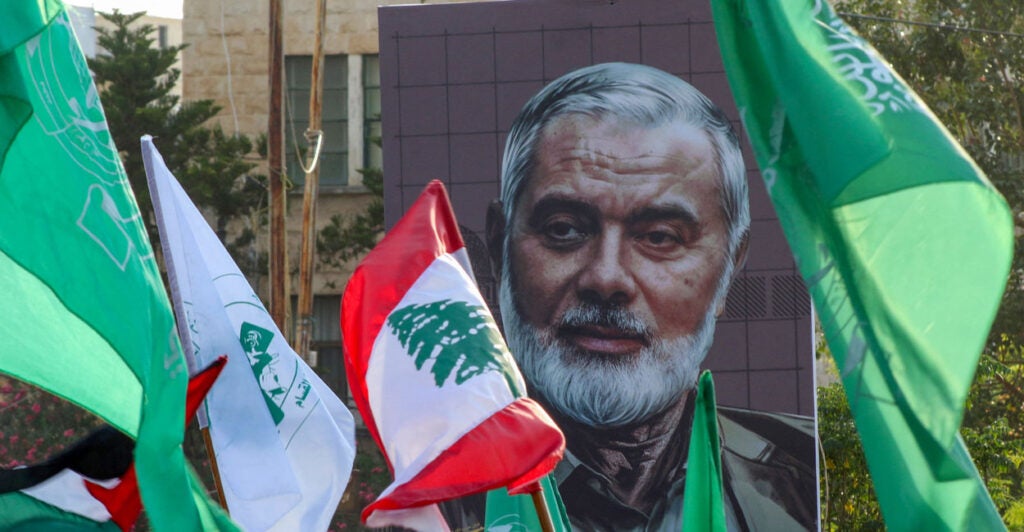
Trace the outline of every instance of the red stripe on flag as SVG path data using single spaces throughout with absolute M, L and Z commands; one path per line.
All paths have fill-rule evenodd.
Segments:
M 432 180 L 402 218 L 359 264 L 347 284 L 341 305 L 341 326 L 344 342 L 346 372 L 350 390 L 365 423 L 381 450 L 386 453 L 370 409 L 365 377 L 373 346 L 385 320 L 420 276 L 439 256 L 454 252 L 465 246 L 456 222 L 446 190 L 440 181 Z
M 84 481 L 87 490 L 94 498 L 105 506 L 111 515 L 111 519 L 121 530 L 126 532 L 132 529 L 142 509 L 134 465 L 132 464 L 116 486 L 112 488 L 107 488 L 87 480 Z
M 188 383 L 186 401 L 186 425 L 191 418 L 194 417 L 200 405 L 222 371 L 227 362 L 227 355 L 221 355 L 200 372 L 190 378 Z
M 536 486 L 536 482 L 553 469 L 563 456 L 565 440 L 561 432 L 554 428 L 555 424 L 539 404 L 528 398 L 520 398 L 483 422 L 452 445 L 412 480 L 398 487 L 389 495 L 374 502 L 362 512 L 363 523 L 376 510 L 391 510 L 423 506 L 465 495 L 507 486 L 510 494 L 526 493 Z

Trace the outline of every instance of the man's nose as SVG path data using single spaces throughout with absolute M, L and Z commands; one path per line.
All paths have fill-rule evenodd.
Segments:
M 623 305 L 631 301 L 635 295 L 637 287 L 629 265 L 629 256 L 628 241 L 621 231 L 604 231 L 601 236 L 592 243 L 593 247 L 580 273 L 577 286 L 580 299 L 588 302 Z

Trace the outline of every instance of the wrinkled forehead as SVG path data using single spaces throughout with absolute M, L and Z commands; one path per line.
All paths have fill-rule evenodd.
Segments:
M 526 192 L 548 182 L 555 175 L 564 176 L 582 173 L 626 186 L 644 186 L 647 181 L 660 183 L 702 179 L 718 189 L 721 183 L 715 150 L 707 133 L 696 126 L 677 121 L 651 125 L 580 114 L 562 116 L 546 124 L 538 136 L 529 171 L 518 192 L 520 201 Z
M 713 157 L 714 151 L 710 138 L 704 130 L 695 125 L 680 121 L 667 121 L 651 124 L 605 116 L 597 117 L 585 114 L 571 114 L 561 116 L 549 122 L 541 129 L 533 154 L 534 162 L 540 162 L 539 158 L 554 148 L 571 149 L 590 149 L 620 153 L 622 158 L 640 158 L 662 154 L 689 159 L 707 159 Z

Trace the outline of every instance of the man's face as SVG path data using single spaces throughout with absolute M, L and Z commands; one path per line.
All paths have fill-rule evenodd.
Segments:
M 538 149 L 536 170 L 524 186 L 509 230 L 507 275 L 503 279 L 503 316 L 511 298 L 516 314 L 505 322 L 517 358 L 554 358 L 520 361 L 529 380 L 549 400 L 560 391 L 545 388 L 532 376 L 540 365 L 558 364 L 569 380 L 591 373 L 595 379 L 613 370 L 623 392 L 606 391 L 609 396 L 629 394 L 626 388 L 669 388 L 650 391 L 658 395 L 627 417 L 635 421 L 665 406 L 691 385 L 710 342 L 715 315 L 720 311 L 725 293 L 719 289 L 730 258 L 728 253 L 728 226 L 721 207 L 719 181 L 712 146 L 701 130 L 678 123 L 650 129 L 573 114 L 556 120 L 546 128 Z M 581 416 L 594 424 L 622 424 L 631 421 L 611 412 L 606 417 L 599 412 Z M 626 408 L 621 406 L 593 406 L 590 410 Z M 637 380 L 660 377 L 662 384 Z M 566 383 L 548 382 L 547 387 L 565 386 Z M 596 382 L 578 383 L 592 390 Z M 620 400 L 608 396 L 609 405 Z

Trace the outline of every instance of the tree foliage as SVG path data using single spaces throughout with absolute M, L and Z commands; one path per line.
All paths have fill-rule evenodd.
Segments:
M 1024 254 L 1021 249 L 1024 232 L 1024 41 L 1024 4 L 1016 0 L 847 0 L 836 2 L 836 10 L 880 51 L 964 147 L 1009 202 L 1017 227 L 1014 260 L 1010 278 L 967 400 L 961 433 L 994 502 L 1011 530 L 1024 530 L 1024 346 Z M 825 456 L 822 487 L 822 527 L 829 530 L 869 530 L 883 527 L 863 455 L 840 384 L 819 389 L 819 431 Z
M 317 254 L 323 263 L 337 267 L 371 250 L 376 244 L 384 229 L 383 178 L 382 170 L 378 168 L 368 168 L 359 171 L 363 176 L 363 183 L 373 197 L 364 210 L 353 215 L 334 214 L 331 218 L 331 222 L 317 233 Z
M 819 387 L 817 393 L 818 429 L 823 455 L 821 482 L 821 514 L 823 522 L 822 530 L 852 530 L 865 531 L 885 529 L 870 477 L 867 473 L 867 466 L 862 447 L 842 384 L 835 383 L 828 386 Z
M 181 135 L 205 122 L 220 110 L 211 99 L 179 105 L 179 98 L 171 93 L 180 76 L 180 71 L 172 66 L 184 45 L 172 46 L 162 49 L 153 47 L 154 39 L 150 36 L 156 29 L 150 24 L 135 24 L 145 13 L 122 14 L 116 10 L 112 13 L 100 13 L 100 16 L 112 24 L 114 28 L 96 27 L 98 43 L 102 50 L 89 64 L 99 90 L 113 139 L 120 152 L 125 169 L 145 219 L 150 223 L 152 210 L 138 141 L 143 134 L 150 134 L 155 138 L 172 172 L 181 166 L 181 152 L 166 143 L 175 143 Z
M 1008 524 L 1015 530 L 1024 530 L 1024 423 L 1024 346 L 1015 343 L 1004 335 L 1000 343 L 986 351 L 981 359 L 976 377 L 967 400 L 961 433 L 994 502 Z
M 111 134 L 119 149 L 126 172 L 152 240 L 157 241 L 152 207 L 139 145 L 140 136 L 147 134 L 152 135 L 168 166 L 198 206 L 212 214 L 218 235 L 224 241 L 230 220 L 256 214 L 265 203 L 266 190 L 262 178 L 248 173 L 256 166 L 253 141 L 245 135 L 228 135 L 217 125 L 209 127 L 203 125 L 221 110 L 212 100 L 182 101 L 172 91 L 181 74 L 174 64 L 185 44 L 163 48 L 153 47 L 153 25 L 138 23 L 144 12 L 124 14 L 116 10 L 112 13 L 99 13 L 112 27 L 96 27 L 101 53 L 89 61 L 104 107 Z M 229 250 L 251 242 L 254 234 L 250 226 L 234 243 L 228 243 Z

